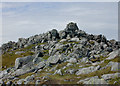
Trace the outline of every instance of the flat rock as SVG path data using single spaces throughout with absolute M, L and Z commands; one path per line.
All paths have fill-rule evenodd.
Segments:
M 120 73 L 115 73 L 111 74 L 105 74 L 101 76 L 104 80 L 107 80 L 116 78 L 120 77 Z
M 70 58 L 68 61 L 68 62 L 73 63 L 77 63 L 77 59 L 75 58 Z
M 120 51 L 120 50 L 116 50 L 112 52 L 108 55 L 109 57 L 105 59 L 109 60 L 113 59 L 118 56 L 118 55 Z
M 111 66 L 111 71 L 120 71 L 120 67 L 117 65 L 120 65 L 120 63 L 116 62 L 111 62 L 113 61 L 109 62 L 107 66 Z
M 95 67 L 93 66 L 88 67 L 79 69 L 76 73 L 76 75 L 85 74 L 87 74 L 95 71 L 99 69 L 101 67 L 99 65 Z

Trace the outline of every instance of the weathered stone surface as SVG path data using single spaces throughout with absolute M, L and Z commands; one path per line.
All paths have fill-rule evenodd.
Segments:
M 0 78 L 2 78 L 9 73 L 5 70 L 3 71 L 1 71 L 0 74 Z
M 59 41 L 61 42 L 67 42 L 67 39 L 63 39 L 61 40 Z
M 53 55 L 55 56 L 50 56 L 47 61 L 47 63 L 54 64 L 56 64 L 60 62 L 64 61 L 64 55 Z
M 68 67 L 74 65 L 72 63 L 68 63 L 66 66 Z
M 101 67 L 99 66 L 95 66 L 97 67 L 91 66 L 90 67 L 84 68 L 79 69 L 76 73 L 76 75 L 85 74 L 87 74 L 95 71 L 99 69 Z
M 65 71 L 65 73 L 69 74 L 73 74 L 77 71 L 74 69 L 69 69 Z
M 116 57 L 117 57 L 120 52 L 120 50 L 116 50 L 112 52 L 108 55 L 109 57 L 105 59 L 109 60 L 114 59 Z
M 45 67 L 46 65 L 47 64 L 43 61 L 41 62 L 38 64 L 37 64 L 36 68 L 39 69 L 41 69 Z
M 111 71 L 120 71 L 120 67 L 117 65 L 120 65 L 120 63 L 118 62 L 109 62 L 107 66 L 107 67 L 110 66 L 111 66 Z
M 23 84 L 24 83 L 24 79 L 21 79 L 17 81 L 17 84 Z
M 71 63 L 76 63 L 77 61 L 77 59 L 75 58 L 71 58 L 67 61 Z
M 39 86 L 39 85 L 41 81 L 42 80 L 36 80 L 35 85 L 36 83 L 36 86 L 38 85 Z
M 105 80 L 96 78 L 91 78 L 90 80 L 84 83 L 85 84 L 108 84 Z
M 6 84 L 9 86 L 11 86 L 13 82 L 12 81 L 8 81 Z
M 105 74 L 101 76 L 104 80 L 107 80 L 116 78 L 120 77 L 120 73 L 115 73 L 111 74 Z
M 70 42 L 79 42 L 80 41 L 79 38 L 72 38 L 71 37 Z
M 67 24 L 65 31 L 66 29 L 66 31 L 70 31 L 75 32 L 73 31 L 79 30 L 76 23 L 70 22 L 72 23 Z
M 57 69 L 53 75 L 57 74 L 62 75 L 64 74 L 62 73 L 61 69 L 58 69 L 58 71 Z
M 81 60 L 81 62 L 85 62 L 86 63 L 88 59 L 88 57 L 83 57 Z
M 25 56 L 27 57 L 17 58 L 15 61 L 15 68 L 18 69 L 22 67 L 24 65 L 33 60 L 34 57 L 32 56 Z
M 37 64 L 42 61 L 43 61 L 43 58 L 39 57 L 35 57 L 33 60 L 33 64 Z
M 78 83 L 89 84 L 108 84 L 105 80 L 97 78 L 99 77 L 97 76 L 93 76 L 95 77 L 90 77 L 83 80 L 81 80 L 78 82 L 76 83 L 80 84 Z
M 24 81 L 33 81 L 35 77 L 34 75 L 30 75 L 32 76 L 27 76 Z

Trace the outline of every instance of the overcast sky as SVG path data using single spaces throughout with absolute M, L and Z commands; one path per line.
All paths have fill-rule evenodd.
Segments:
M 25 37 L 25 38 L 29 37 L 33 35 L 40 34 L 44 32 L 46 32 L 52 29 L 63 30 L 66 26 L 66 24 L 72 21 L 77 23 L 79 29 L 83 30 L 90 34 L 101 34 L 105 35 L 108 39 L 118 39 L 118 3 L 116 2 L 4 2 L 0 8 L 1 10 L 2 8 L 2 42 L 5 43 L 11 40 L 12 41 L 16 41 L 21 37 Z

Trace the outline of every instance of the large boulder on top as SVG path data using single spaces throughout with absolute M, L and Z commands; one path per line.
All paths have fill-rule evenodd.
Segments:
M 59 36 L 59 35 L 58 31 L 56 29 L 52 29 L 54 30 L 50 31 L 48 35 L 49 39 L 54 40 L 61 38 Z
M 79 29 L 76 23 L 70 22 L 71 23 L 67 24 L 65 31 L 68 32 L 72 32 L 70 31 L 75 32 L 76 30 L 80 30 Z

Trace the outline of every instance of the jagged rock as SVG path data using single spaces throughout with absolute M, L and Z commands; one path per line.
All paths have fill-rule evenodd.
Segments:
M 37 64 L 42 61 L 43 61 L 43 58 L 39 57 L 37 57 L 33 59 L 33 64 Z
M 42 59 L 44 58 L 40 58 L 44 56 L 43 55 L 40 51 L 35 57 L 33 60 L 33 64 L 36 64 L 44 60 Z
M 49 79 L 49 77 L 48 76 L 44 76 L 43 75 L 42 80 Z
M 79 30 L 76 23 L 70 22 L 72 23 L 67 24 L 66 29 L 64 29 L 68 32 L 72 31 L 70 32 L 76 32 L 74 31 Z
M 97 67 L 92 66 L 84 68 L 79 69 L 76 73 L 76 75 L 85 74 L 86 74 L 99 70 L 97 69 L 101 69 L 100 68 L 99 64 Z
M 79 38 L 72 38 L 71 37 L 70 42 L 79 42 L 80 41 Z
M 25 56 L 27 57 L 17 58 L 15 61 L 15 68 L 18 69 L 22 67 L 24 65 L 33 60 L 34 57 L 32 56 Z
M 38 52 L 35 57 L 43 57 L 44 56 L 42 52 Z
M 2 78 L 9 73 L 5 70 L 3 71 L 1 71 L 0 74 L 0 78 Z
M 23 84 L 24 83 L 24 79 L 19 79 L 17 82 L 17 84 Z
M 8 81 L 6 84 L 6 85 L 10 86 L 14 83 L 12 81 Z
M 92 78 L 98 78 L 98 76 L 93 76 L 95 77 L 91 77 L 83 79 L 78 81 L 77 84 L 83 83 L 84 84 L 89 80 Z
M 61 69 L 58 69 L 58 71 L 57 69 L 53 75 L 57 74 L 62 75 L 64 74 L 62 73 Z
M 66 66 L 68 67 L 74 65 L 72 63 L 68 63 Z
M 28 76 L 23 80 L 25 81 L 29 81 L 29 82 L 34 80 L 35 76 L 33 75 L 29 76 Z
M 111 66 L 111 71 L 120 71 L 120 69 L 118 65 L 120 64 L 119 62 L 109 62 L 107 66 L 107 67 L 110 66 Z
M 23 51 L 19 51 L 17 52 L 14 53 L 17 54 L 26 53 Z
M 90 80 L 84 83 L 85 84 L 108 84 L 105 80 L 97 78 L 91 78 Z
M 40 84 L 41 80 L 36 80 L 35 84 L 38 85 Z
M 67 35 L 66 31 L 61 31 L 60 30 L 59 35 L 61 39 L 66 39 Z
M 64 72 L 68 74 L 69 72 L 69 74 L 73 74 L 77 71 L 74 69 L 69 69 Z
M 49 71 L 55 71 L 58 66 L 57 64 L 56 66 L 50 69 Z
M 45 67 L 46 65 L 47 64 L 43 61 L 41 62 L 38 64 L 37 64 L 36 68 L 39 69 L 41 69 Z
M 61 40 L 59 41 L 61 42 L 67 42 L 67 39 L 63 39 Z
M 98 78 L 98 76 L 94 76 L 94 77 L 87 78 L 83 80 L 81 80 L 78 82 L 76 83 L 80 84 L 78 83 L 89 84 L 108 84 L 105 80 L 101 79 Z
M 73 63 L 77 63 L 77 59 L 75 58 L 70 58 L 68 61 L 68 62 Z
M 31 72 L 32 72 L 32 70 L 28 70 L 18 69 L 13 73 L 13 75 L 18 76 Z
M 105 74 L 101 76 L 104 80 L 107 80 L 116 78 L 120 77 L 120 73 L 115 73 L 111 74 Z
M 5 84 L 6 83 L 2 80 L 0 80 L 0 86 L 4 86 Z
M 56 64 L 60 62 L 64 61 L 64 59 L 65 59 L 63 54 L 59 55 L 50 56 L 49 59 L 48 57 L 47 63 L 54 64 Z
M 84 62 L 86 63 L 88 59 L 88 57 L 84 57 L 79 61 Z
M 109 60 L 113 59 L 118 56 L 118 55 L 120 51 L 120 50 L 116 50 L 112 52 L 108 55 L 109 57 L 105 59 Z
M 55 29 L 53 29 L 53 30 L 49 32 L 48 36 L 50 37 L 48 38 L 54 40 L 59 39 L 59 34 L 57 30 Z

